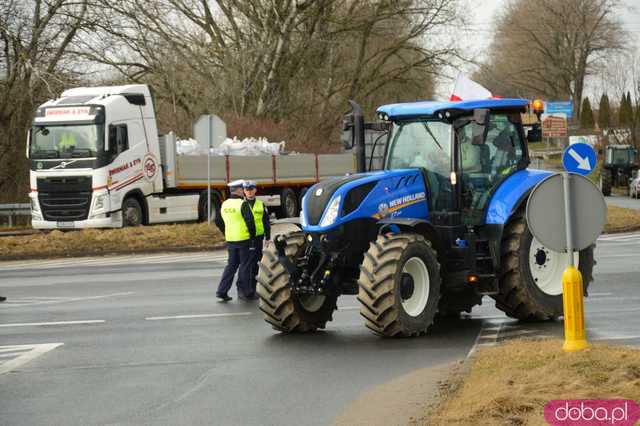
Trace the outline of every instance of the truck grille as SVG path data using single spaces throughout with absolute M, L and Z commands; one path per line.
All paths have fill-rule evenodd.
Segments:
M 86 220 L 88 216 L 91 202 L 92 192 L 92 178 L 88 176 L 82 176 L 74 177 L 67 176 L 63 177 L 58 177 L 40 178 L 37 180 L 39 204 L 45 220 L 52 221 L 71 221 Z

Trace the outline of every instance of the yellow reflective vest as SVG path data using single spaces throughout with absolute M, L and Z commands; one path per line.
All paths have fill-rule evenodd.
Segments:
M 258 199 L 256 199 L 253 205 L 252 210 L 256 228 L 256 236 L 260 236 L 264 235 L 264 231 L 263 218 L 265 211 L 264 205 L 262 201 Z
M 221 214 L 225 227 L 225 238 L 227 242 L 234 242 L 245 241 L 250 239 L 250 234 L 241 212 L 241 206 L 245 201 L 240 198 L 231 198 L 224 201 L 221 207 Z

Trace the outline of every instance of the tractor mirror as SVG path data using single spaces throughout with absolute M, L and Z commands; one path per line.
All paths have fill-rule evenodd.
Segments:
M 349 149 L 353 148 L 354 142 L 354 134 L 353 115 L 349 113 L 343 116 L 343 119 L 341 133 L 341 141 L 345 149 Z
M 488 109 L 475 109 L 474 111 L 472 125 L 472 145 L 481 145 L 485 143 L 486 133 L 487 135 L 490 115 Z

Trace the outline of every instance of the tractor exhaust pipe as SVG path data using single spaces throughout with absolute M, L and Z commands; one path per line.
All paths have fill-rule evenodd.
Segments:
M 363 111 L 359 104 L 353 100 L 348 100 L 352 109 L 351 113 L 353 129 L 353 143 L 356 160 L 356 169 L 357 173 L 365 173 L 366 171 L 365 129 Z

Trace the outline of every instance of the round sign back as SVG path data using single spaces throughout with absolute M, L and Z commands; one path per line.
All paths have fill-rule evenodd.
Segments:
M 555 174 L 545 179 L 536 186 L 530 196 L 527 204 L 526 215 L 528 225 L 533 235 L 545 246 L 555 251 L 561 252 L 567 250 L 563 180 L 562 174 Z M 569 193 L 571 209 L 570 215 L 571 217 L 573 242 L 572 247 L 577 251 L 587 248 L 594 243 L 603 230 L 606 222 L 607 208 L 602 194 L 590 180 L 582 176 L 574 174 L 569 174 Z

